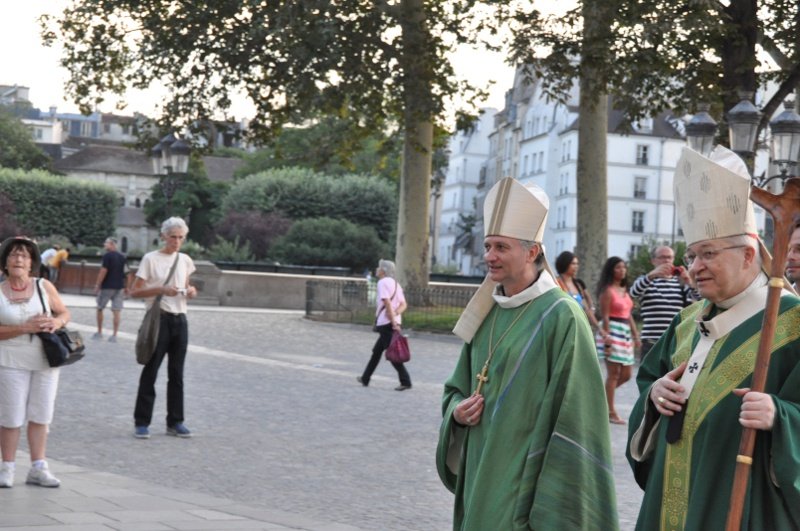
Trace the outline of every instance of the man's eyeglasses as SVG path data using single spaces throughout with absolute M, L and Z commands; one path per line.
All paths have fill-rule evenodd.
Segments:
M 697 258 L 706 263 L 713 261 L 722 251 L 746 247 L 746 245 L 738 245 L 736 246 L 731 246 L 718 249 L 711 249 L 702 251 L 698 254 L 688 252 L 683 256 L 682 261 L 687 267 L 691 267 Z

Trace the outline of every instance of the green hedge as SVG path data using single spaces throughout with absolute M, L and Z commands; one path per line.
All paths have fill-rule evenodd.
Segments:
M 286 234 L 275 241 L 270 252 L 272 258 L 284 263 L 323 266 L 335 266 L 348 267 L 355 271 L 374 267 L 381 256 L 386 256 L 389 250 L 387 245 L 378 238 L 374 230 L 370 227 L 356 225 L 345 220 L 326 218 L 300 220 L 294 223 Z
M 280 168 L 248 176 L 236 182 L 223 201 L 223 212 L 244 212 L 248 211 L 281 212 L 292 220 L 326 217 L 347 220 L 358 225 L 373 227 L 382 241 L 388 241 L 397 217 L 397 203 L 395 185 L 377 177 L 350 175 L 332 177 L 301 168 Z
M 28 171 L 0 168 L 0 193 L 6 196 L 14 204 L 16 221 L 33 235 L 44 236 L 52 234 L 65 235 L 73 244 L 101 245 L 107 236 L 114 232 L 117 207 L 117 197 L 113 189 L 107 185 L 71 179 L 36 170 Z

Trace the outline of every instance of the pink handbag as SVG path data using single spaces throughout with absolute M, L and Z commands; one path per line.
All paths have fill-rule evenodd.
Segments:
M 400 331 L 394 330 L 389 347 L 385 350 L 385 356 L 388 361 L 398 363 L 404 363 L 410 361 L 410 351 L 406 337 Z

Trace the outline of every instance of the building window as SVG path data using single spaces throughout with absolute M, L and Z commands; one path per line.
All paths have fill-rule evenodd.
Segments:
M 635 177 L 634 184 L 634 198 L 639 199 L 646 199 L 647 177 Z
M 634 260 L 638 255 L 641 250 L 642 246 L 638 244 L 632 244 L 630 245 L 629 254 L 629 260 Z
M 633 211 L 632 216 L 632 232 L 640 233 L 644 232 L 644 219 L 645 211 Z
M 647 166 L 649 163 L 649 145 L 637 145 L 636 152 L 636 165 L 642 165 Z
M 104 123 L 103 125 L 103 129 L 105 134 L 110 134 L 111 132 L 111 124 L 109 123 Z
M 539 153 L 538 164 L 537 171 L 542 173 L 543 169 L 544 153 L 543 151 Z
M 131 131 L 131 126 L 128 124 L 123 124 L 122 127 L 122 131 L 123 135 L 129 135 Z

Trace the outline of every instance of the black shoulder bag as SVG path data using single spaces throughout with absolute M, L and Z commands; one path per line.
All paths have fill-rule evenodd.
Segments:
M 58 367 L 71 364 L 82 359 L 85 355 L 85 348 L 83 339 L 81 335 L 78 331 L 70 330 L 65 327 L 61 327 L 53 332 L 40 332 L 35 334 L 41 339 L 45 355 L 51 367 Z M 35 283 L 42 307 L 48 315 L 53 315 L 48 305 L 45 304 L 40 285 L 41 279 L 37 279 Z

